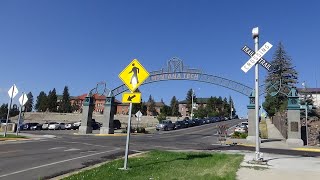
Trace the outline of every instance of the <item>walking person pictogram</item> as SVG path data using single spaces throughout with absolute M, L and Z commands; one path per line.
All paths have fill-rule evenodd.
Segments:
M 135 67 L 135 65 L 133 62 L 132 67 L 133 65 L 131 72 L 130 70 L 129 74 L 132 73 L 133 73 L 130 81 L 130 85 L 131 83 L 134 88 L 136 87 L 136 86 L 139 82 L 138 78 L 139 68 Z

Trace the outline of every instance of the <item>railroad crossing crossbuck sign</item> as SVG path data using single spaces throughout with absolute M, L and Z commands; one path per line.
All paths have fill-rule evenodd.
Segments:
M 267 42 L 250 58 L 241 68 L 246 74 L 258 61 L 259 63 L 259 61 L 264 55 L 265 54 L 271 49 L 273 45 L 268 42 Z
M 273 67 L 272 68 L 272 64 L 268 62 L 268 61 L 263 58 L 260 58 L 258 62 L 263 67 L 269 71 L 271 71 Z M 247 46 L 245 45 L 241 50 L 249 56 L 252 57 L 255 53 L 254 51 Z
M 121 79 L 131 92 L 133 92 L 149 77 L 149 73 L 146 70 L 139 62 L 137 59 L 134 59 L 119 75 L 120 80 Z

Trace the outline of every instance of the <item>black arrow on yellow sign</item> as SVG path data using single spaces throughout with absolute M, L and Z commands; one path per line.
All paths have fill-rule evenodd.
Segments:
M 135 95 L 131 96 L 129 96 L 127 100 L 128 101 L 132 101 L 132 99 L 133 99 L 137 96 Z

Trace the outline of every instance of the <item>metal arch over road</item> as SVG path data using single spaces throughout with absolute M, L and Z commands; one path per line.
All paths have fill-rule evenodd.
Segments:
M 248 86 L 242 84 L 228 79 L 217 76 L 207 74 L 203 73 L 200 69 L 189 68 L 183 65 L 183 61 L 177 58 L 173 58 L 167 62 L 167 68 L 162 68 L 161 70 L 157 71 L 150 72 L 150 76 L 142 85 L 161 81 L 174 80 L 185 80 L 203 82 L 213 84 L 227 88 L 235 91 L 247 96 L 250 96 L 253 90 L 253 89 Z M 127 86 L 124 84 L 112 90 L 112 95 L 116 96 L 128 90 Z

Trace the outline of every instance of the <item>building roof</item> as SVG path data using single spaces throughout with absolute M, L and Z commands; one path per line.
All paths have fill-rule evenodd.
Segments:
M 297 88 L 297 91 L 302 94 L 306 93 L 319 94 L 320 94 L 320 88 Z

